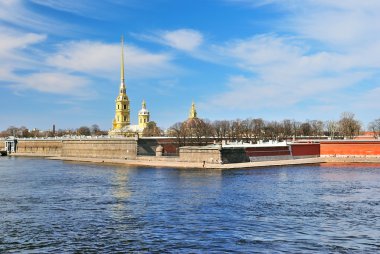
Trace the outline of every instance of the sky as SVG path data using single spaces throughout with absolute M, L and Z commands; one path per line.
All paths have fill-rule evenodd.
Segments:
M 164 129 L 187 118 L 192 101 L 196 104 L 199 117 L 211 120 L 225 120 L 255 118 L 270 120 L 294 119 L 298 121 L 313 120 L 338 120 L 343 111 L 353 112 L 364 125 L 380 116 L 380 0 L 348 0 L 342 1 L 320 0 L 158 0 L 143 1 L 137 0 L 105 0 L 101 1 L 83 0 L 0 0 L 0 129 L 5 129 L 11 125 L 42 129 L 61 128 L 75 128 L 97 124 L 104 130 L 111 129 L 120 79 L 120 37 L 124 35 L 125 47 L 125 75 L 127 90 L 131 105 L 131 123 L 137 124 L 137 113 L 144 98 L 151 115 L 151 119 Z

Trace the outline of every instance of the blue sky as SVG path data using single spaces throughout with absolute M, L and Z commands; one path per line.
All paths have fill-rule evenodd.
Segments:
M 186 119 L 192 100 L 196 103 L 199 117 L 212 120 L 260 117 L 269 120 L 293 119 L 302 121 L 308 119 L 337 120 L 342 112 L 351 111 L 365 124 L 379 116 L 380 78 L 380 1 L 374 0 L 361 1 L 351 0 L 341 1 L 319 0 L 196 0 L 170 1 L 106 0 L 102 1 L 82 0 L 0 0 L 0 119 L 0 130 L 12 125 L 48 129 L 54 124 L 59 128 L 75 128 L 85 125 L 99 124 L 102 129 L 110 129 L 114 115 L 114 103 L 120 82 L 120 35 L 125 36 L 126 73 L 127 93 L 131 102 L 131 121 L 136 124 L 141 101 L 145 98 L 152 119 L 164 128 Z

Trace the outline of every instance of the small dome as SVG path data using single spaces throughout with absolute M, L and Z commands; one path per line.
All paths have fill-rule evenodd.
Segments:
M 149 115 L 149 112 L 146 108 L 146 104 L 145 100 L 143 100 L 142 105 L 142 107 L 140 111 L 139 110 L 139 115 Z
M 149 113 L 149 112 L 146 108 L 142 108 L 139 112 L 139 115 L 148 115 Z

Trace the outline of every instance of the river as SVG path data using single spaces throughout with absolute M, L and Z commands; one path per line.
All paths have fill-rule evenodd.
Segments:
M 368 164 L 329 164 L 234 170 L 212 170 L 132 167 L 78 163 L 72 163 L 34 158 L 0 157 L 0 253 L 224 253 L 374 253 L 380 251 L 380 165 Z

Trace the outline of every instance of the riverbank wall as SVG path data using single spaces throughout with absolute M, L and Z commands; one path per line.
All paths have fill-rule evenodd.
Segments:
M 314 142 L 312 141 L 301 143 L 255 145 L 243 144 L 237 144 L 228 146 L 212 145 L 208 146 L 180 147 L 180 161 L 193 162 L 218 163 L 224 164 L 233 163 L 255 162 L 266 161 L 288 160 L 324 157 L 329 158 L 356 158 L 359 162 L 366 161 L 366 157 L 370 161 L 378 161 L 380 158 L 380 141 L 359 141 L 353 140 L 349 141 L 342 140 L 338 141 L 332 141 Z
M 196 162 L 216 164 L 226 164 L 246 162 L 250 161 L 248 157 L 244 148 L 238 147 L 231 147 L 227 148 L 220 145 L 215 145 L 213 146 L 194 146 L 180 147 L 179 154 L 179 161 L 188 162 Z
M 364 157 L 376 157 L 374 158 L 380 157 L 380 140 L 367 141 L 369 140 L 343 140 L 341 141 L 328 141 L 320 142 L 320 156 L 323 157 L 359 157 L 357 158 Z
M 202 165 L 207 164 L 239 164 L 257 162 L 282 161 L 298 159 L 319 158 L 327 158 L 326 161 L 333 162 L 380 162 L 380 141 L 376 140 L 372 141 L 345 140 L 333 141 L 309 141 L 305 142 L 257 144 L 256 145 L 239 143 L 229 144 L 219 144 L 204 146 L 189 146 L 176 148 L 175 138 L 152 138 L 148 139 L 122 138 L 118 139 L 100 138 L 88 138 L 80 139 L 18 139 L 16 155 L 41 156 L 63 158 L 105 159 L 135 160 L 149 162 L 151 164 L 156 162 L 165 163 L 188 163 L 189 165 L 193 163 Z M 154 148 L 163 144 L 170 151 L 178 150 L 177 156 L 173 156 L 171 152 L 164 152 L 162 156 L 156 156 Z M 140 149 L 145 149 L 142 155 L 138 153 Z
M 65 140 L 54 140 L 22 139 L 18 139 L 16 153 L 38 156 L 57 156 L 68 157 L 91 158 L 129 159 L 136 159 L 137 151 L 137 141 L 134 139 L 87 139 Z
M 38 156 L 60 156 L 62 152 L 62 140 L 25 140 L 19 139 L 17 143 L 17 148 L 16 152 L 19 153 L 32 154 Z
M 61 157 L 71 157 L 94 158 L 99 158 L 132 159 L 136 159 L 137 151 L 137 143 L 135 139 L 112 139 L 108 140 L 62 140 L 62 148 Z

